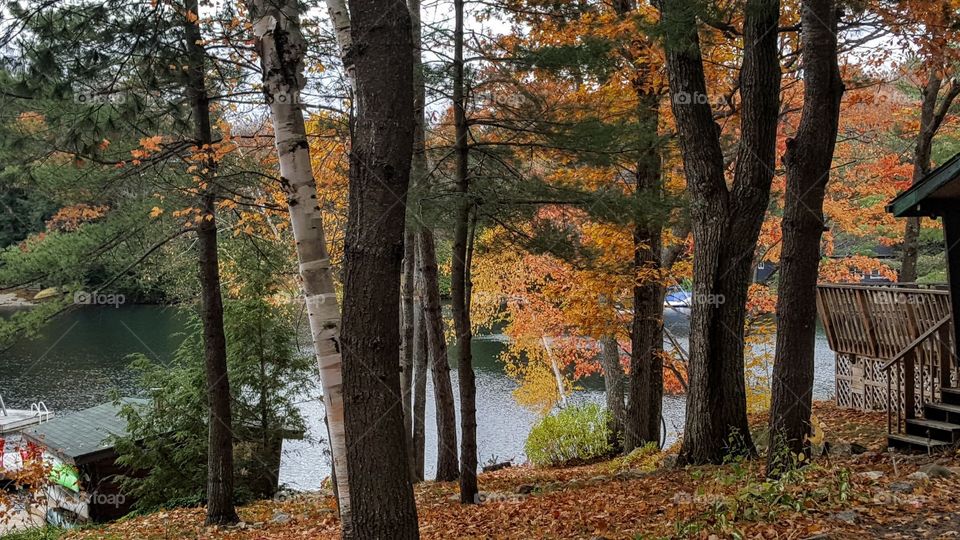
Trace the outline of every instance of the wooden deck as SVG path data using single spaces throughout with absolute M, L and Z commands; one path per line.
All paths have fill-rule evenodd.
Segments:
M 960 393 L 958 389 L 958 367 L 953 340 L 953 324 L 950 292 L 943 286 L 928 286 L 913 284 L 820 284 L 817 291 L 818 311 L 830 346 L 836 355 L 836 399 L 839 406 L 867 410 L 887 410 L 891 445 L 922 446 L 928 447 L 960 441 L 960 423 L 954 428 L 953 420 L 960 422 Z
M 885 365 L 946 317 L 950 317 L 950 292 L 941 286 L 929 286 L 894 284 L 874 285 L 852 284 L 819 284 L 817 294 L 818 310 L 830 347 L 836 354 L 836 393 L 838 405 L 865 410 L 885 410 L 887 401 Z M 943 352 L 936 344 L 939 334 L 935 337 L 930 336 L 916 350 L 924 364 L 938 366 Z

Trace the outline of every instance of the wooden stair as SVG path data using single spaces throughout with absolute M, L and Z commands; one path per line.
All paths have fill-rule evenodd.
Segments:
M 888 446 L 896 449 L 926 452 L 949 449 L 960 443 L 960 388 L 951 388 L 943 387 L 941 391 L 941 402 L 925 402 L 923 406 L 923 418 L 906 418 L 905 423 L 905 433 L 888 433 Z

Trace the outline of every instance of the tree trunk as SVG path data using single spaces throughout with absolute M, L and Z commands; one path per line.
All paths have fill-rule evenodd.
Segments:
M 344 420 L 339 309 L 314 181 L 299 94 L 303 84 L 303 57 L 306 47 L 299 25 L 299 8 L 297 2 L 290 0 L 279 5 L 263 0 L 249 0 L 247 5 L 256 36 L 262 71 L 264 91 L 270 107 L 277 149 L 282 188 L 286 196 L 293 235 L 295 240 L 308 318 L 319 368 L 340 515 L 345 527 L 352 523 Z
M 793 464 L 797 453 L 806 453 L 806 437 L 810 431 L 816 331 L 816 286 L 820 256 L 820 243 L 824 225 L 823 204 L 837 137 L 841 100 L 844 88 L 838 64 L 837 37 L 837 7 L 834 0 L 804 0 L 801 13 L 802 37 L 801 45 L 804 79 L 804 102 L 801 120 L 796 137 L 787 140 L 787 149 L 783 159 L 786 169 L 786 186 L 785 205 L 781 228 L 783 232 L 777 305 L 777 338 L 772 385 L 772 401 L 770 419 L 770 447 L 767 464 L 767 474 L 778 474 Z
M 420 268 L 423 279 L 423 303 L 434 390 L 438 439 L 437 481 L 453 481 L 459 477 L 455 404 L 450 374 L 450 369 L 439 293 L 438 270 L 433 233 L 425 227 L 418 232 L 418 241 Z
M 921 92 L 921 109 L 920 126 L 914 150 L 912 183 L 916 184 L 930 172 L 931 162 L 932 142 L 952 104 L 960 92 L 960 86 L 953 79 L 938 106 L 938 100 L 942 86 L 942 80 L 935 70 L 930 70 L 926 84 Z M 915 282 L 918 278 L 917 265 L 920 224 L 920 217 L 909 217 L 906 222 L 902 250 L 901 270 L 899 277 L 900 282 Z
M 600 341 L 600 357 L 605 387 L 606 407 L 611 415 L 610 429 L 613 440 L 617 442 L 618 449 L 623 438 L 623 430 L 625 411 L 624 401 L 625 397 L 624 385 L 625 375 L 620 361 L 619 344 L 615 336 L 605 336 Z
M 414 362 L 414 371 L 413 392 L 414 396 L 413 411 L 413 448 L 415 455 L 415 463 L 416 481 L 423 481 L 425 477 L 425 418 L 427 373 L 429 369 L 428 362 L 428 348 L 427 325 L 423 305 L 423 280 L 418 269 L 417 274 L 417 289 L 415 309 Z
M 350 0 L 351 34 L 356 40 L 349 52 L 354 61 L 356 88 L 356 113 L 350 160 L 349 209 L 346 231 L 343 324 L 342 340 L 345 420 L 348 444 L 347 459 L 351 473 L 350 498 L 353 505 L 352 524 L 345 524 L 344 537 L 368 539 L 386 538 L 395 539 L 418 538 L 419 533 L 403 423 L 398 363 L 400 343 L 399 280 L 404 248 L 405 200 L 409 182 L 415 124 L 413 96 L 413 47 L 409 12 L 403 3 L 370 0 Z
M 653 209 L 650 216 L 636 216 L 633 234 L 635 283 L 633 289 L 634 311 L 631 332 L 631 364 L 628 403 L 624 424 L 624 452 L 628 453 L 650 441 L 659 444 L 663 389 L 663 308 L 664 288 L 661 283 L 662 233 L 661 219 L 657 215 L 659 209 Z M 634 83 L 638 99 L 638 122 L 648 137 L 640 149 L 637 165 L 635 193 L 638 200 L 658 200 L 661 193 L 661 169 L 658 132 L 659 118 L 659 96 L 652 90 L 646 74 L 640 74 Z
M 211 157 L 202 157 L 202 180 L 207 186 L 202 196 L 201 218 L 197 227 L 199 258 L 199 280 L 201 291 L 201 316 L 203 333 L 205 374 L 208 406 L 207 524 L 232 524 L 239 521 L 233 504 L 234 486 L 234 465 L 231 397 L 228 373 L 218 255 L 218 237 L 216 219 L 216 198 L 211 177 L 216 169 L 217 164 Z M 209 98 L 205 86 L 205 51 L 200 43 L 202 38 L 198 22 L 187 17 L 184 24 L 189 63 L 187 92 L 192 106 L 196 145 L 202 147 L 212 144 Z M 199 14 L 197 0 L 189 0 L 186 5 L 188 13 Z
M 727 187 L 719 135 L 707 94 L 697 26 L 698 2 L 690 0 L 660 1 L 672 105 L 681 146 L 691 207 L 694 241 L 694 299 L 691 318 L 689 385 L 683 442 L 678 464 L 720 462 L 729 454 L 746 455 L 756 453 L 747 426 L 743 352 L 746 297 L 751 275 L 751 261 L 768 201 L 775 160 L 775 147 L 779 108 L 780 69 L 777 45 L 779 2 L 775 0 L 747 0 L 745 7 L 743 62 L 740 75 L 742 102 L 739 146 L 732 188 Z
M 451 288 L 453 313 L 458 350 L 458 375 L 461 410 L 461 447 L 460 494 L 461 502 L 465 504 L 476 504 L 478 489 L 476 476 L 478 463 L 476 433 L 476 385 L 472 362 L 472 333 L 469 309 L 469 245 L 471 204 L 469 198 L 467 129 L 465 111 L 463 44 L 464 0 L 454 0 L 455 9 L 453 102 L 455 127 L 456 183 L 459 196 L 453 247 Z
M 416 320 L 414 294 L 414 287 L 416 263 L 415 258 L 416 248 L 414 231 L 408 218 L 404 236 L 404 247 L 403 270 L 401 281 L 401 320 L 402 324 L 400 366 L 400 381 L 403 413 L 404 429 L 409 450 L 408 454 L 411 477 L 413 481 L 417 481 L 423 476 L 417 474 L 417 453 L 414 444 L 414 425 L 413 396 L 415 340 L 415 324 Z
M 411 37 L 414 45 L 413 56 L 413 87 L 415 123 L 411 172 L 411 192 L 425 189 L 428 179 L 428 168 L 425 143 L 425 87 L 421 55 L 422 44 L 420 10 L 420 0 L 408 0 L 407 5 L 411 20 Z M 415 379 L 414 427 L 413 442 L 416 479 L 423 480 L 425 476 L 425 428 L 424 419 L 425 413 L 426 379 L 429 356 L 423 296 L 424 281 L 421 269 L 422 263 L 416 264 L 416 270 L 410 270 L 416 274 L 417 297 L 416 304 L 416 341 L 418 346 L 415 350 L 413 361 L 416 365 Z M 418 211 L 417 200 L 412 205 L 408 203 L 406 230 L 406 251 L 413 253 L 412 258 L 417 261 L 421 255 L 417 247 L 419 231 L 423 226 Z
M 234 482 L 232 418 L 227 364 L 226 343 L 223 325 L 223 312 L 218 263 L 218 244 L 215 215 L 215 196 L 208 192 L 203 198 L 201 222 L 198 226 L 198 240 L 200 272 L 201 303 L 208 410 L 207 510 L 206 522 L 209 525 L 233 524 L 239 521 L 233 505 Z

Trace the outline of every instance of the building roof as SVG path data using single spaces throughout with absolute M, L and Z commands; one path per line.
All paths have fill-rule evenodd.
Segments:
M 23 435 L 28 439 L 45 447 L 51 452 L 80 464 L 97 454 L 113 449 L 109 440 L 110 436 L 127 436 L 126 420 L 119 415 L 121 407 L 125 405 L 146 405 L 149 400 L 130 398 L 121 398 L 118 403 L 111 402 L 59 417 L 23 431 Z
M 956 207 L 960 197 L 960 153 L 959 153 L 929 173 L 904 192 L 899 195 L 888 204 L 886 209 L 896 217 L 939 217 L 947 207 L 952 206 Z

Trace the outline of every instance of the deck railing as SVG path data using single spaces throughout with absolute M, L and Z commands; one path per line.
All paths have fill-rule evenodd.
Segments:
M 950 386 L 956 368 L 953 353 L 951 315 L 949 291 L 943 285 L 891 284 L 818 284 L 818 310 L 830 346 L 837 354 L 837 402 L 847 401 L 846 405 L 865 408 L 885 408 L 888 413 L 888 429 L 891 433 L 904 431 L 906 420 L 917 416 L 925 401 L 938 401 L 941 386 Z
M 952 317 L 947 315 L 913 341 L 910 345 L 899 353 L 884 366 L 887 380 L 888 433 L 903 433 L 906 420 L 914 418 L 922 411 L 924 403 L 940 401 L 940 388 L 952 386 L 951 382 L 952 372 L 950 359 L 952 355 L 950 324 Z

